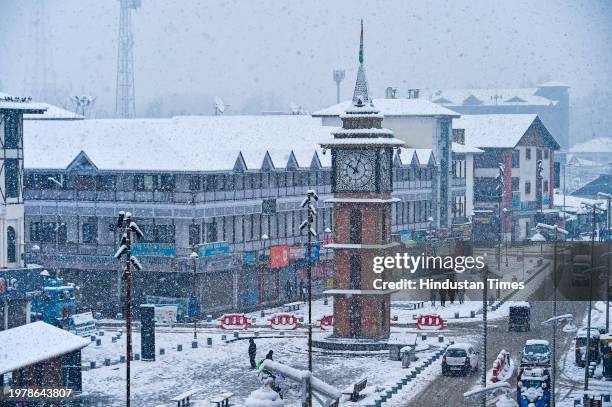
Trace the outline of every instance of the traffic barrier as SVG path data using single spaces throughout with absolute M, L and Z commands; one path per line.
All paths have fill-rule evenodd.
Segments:
M 438 315 L 421 315 L 417 320 L 417 329 L 432 330 L 444 329 L 445 323 L 444 319 Z
M 325 331 L 325 327 L 332 327 L 333 325 L 333 315 L 326 315 L 328 316 L 323 316 L 319 321 L 320 328 Z
M 291 314 L 282 313 L 280 314 L 276 314 L 271 318 L 269 319 L 271 328 L 275 330 L 294 330 L 298 327 L 299 323 L 299 319 L 295 315 Z
M 498 355 L 493 364 L 493 368 L 492 373 L 491 382 L 495 383 L 509 379 L 509 374 L 511 374 L 512 365 L 509 352 L 502 350 Z
M 244 314 L 225 314 L 219 319 L 220 323 L 220 327 L 223 329 L 242 329 L 247 330 L 250 324 L 249 318 Z

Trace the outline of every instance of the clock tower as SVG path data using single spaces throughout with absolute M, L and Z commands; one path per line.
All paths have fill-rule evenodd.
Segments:
M 392 131 L 382 127 L 383 117 L 375 107 L 369 94 L 364 64 L 363 41 L 363 25 L 362 21 L 359 54 L 359 65 L 353 98 L 347 110 L 341 115 L 342 127 L 332 132 L 333 140 L 321 144 L 322 148 L 331 150 L 332 164 L 332 186 L 333 198 L 328 201 L 333 204 L 334 232 L 334 242 L 326 247 L 334 249 L 335 269 L 335 287 L 326 293 L 334 295 L 334 337 L 343 338 L 381 339 L 388 337 L 390 329 L 390 291 L 374 289 L 374 279 L 384 279 L 384 274 L 373 274 L 373 257 L 388 255 L 398 244 L 391 241 L 392 205 L 397 200 L 391 197 L 393 186 L 392 172 L 393 150 L 404 145 L 403 141 L 395 138 Z

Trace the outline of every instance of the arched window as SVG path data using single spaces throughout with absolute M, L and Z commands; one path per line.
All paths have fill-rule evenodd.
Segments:
M 7 229 L 7 262 L 10 263 L 15 263 L 16 261 L 16 235 L 15 230 L 14 228 L 9 226 Z
M 349 238 L 351 244 L 360 244 L 362 241 L 362 215 L 361 210 L 357 209 L 351 209 L 350 213 L 349 222 L 349 231 L 350 235 Z
M 350 260 L 349 268 L 350 289 L 361 289 L 361 257 L 358 255 L 351 255 Z

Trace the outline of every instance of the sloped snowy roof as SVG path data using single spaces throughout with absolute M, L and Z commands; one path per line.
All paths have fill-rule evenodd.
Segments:
M 484 151 L 480 149 L 472 146 L 468 146 L 466 145 L 453 142 L 452 145 L 452 152 L 457 153 L 481 153 Z
M 612 138 L 600 137 L 601 138 L 596 138 L 576 144 L 569 149 L 569 153 L 594 153 L 592 152 L 599 153 L 612 152 Z
M 458 89 L 436 90 L 431 93 L 430 97 L 433 102 L 443 105 L 452 106 L 477 105 L 484 106 L 507 105 L 537 105 L 541 106 L 554 105 L 558 102 L 542 96 L 536 95 L 538 88 L 535 88 L 518 88 L 496 89 Z
M 80 120 L 84 119 L 84 116 L 74 112 L 61 108 L 57 106 L 46 103 L 36 103 L 45 107 L 46 111 L 43 113 L 30 113 L 24 114 L 24 120 Z
M 29 111 L 42 111 L 46 109 L 45 104 L 33 102 L 30 100 L 23 98 L 18 98 L 12 95 L 5 93 L 0 92 L 0 109 L 20 110 Z
M 66 168 L 82 150 L 99 170 L 186 171 L 231 171 L 241 152 L 248 169 L 260 169 L 268 151 L 275 168 L 285 168 L 293 153 L 299 167 L 310 168 L 315 152 L 323 167 L 330 167 L 330 154 L 323 155 L 318 143 L 331 138 L 331 128 L 322 126 L 319 119 L 301 115 L 285 115 L 281 116 L 183 116 L 166 119 L 111 119 L 64 121 L 58 120 L 41 121 L 31 120 L 24 122 L 25 167 L 35 169 Z
M 81 349 L 87 346 L 90 341 L 66 331 L 53 326 L 42 321 L 39 321 L 0 332 L 0 374 L 14 371 L 20 368 Z
M 459 114 L 455 112 L 430 101 L 425 99 L 411 99 L 374 99 L 373 103 L 383 116 L 446 116 L 459 117 Z M 335 116 L 339 116 L 352 106 L 350 101 L 345 101 L 313 113 L 312 117 Z
M 399 158 L 402 164 L 403 165 L 407 166 L 414 162 L 421 166 L 426 166 L 429 164 L 435 165 L 435 157 L 431 149 L 423 149 L 405 148 L 403 147 L 398 150 L 400 151 Z
M 549 81 L 536 85 L 541 88 L 544 87 L 562 87 L 569 88 L 570 86 L 564 83 L 556 81 Z
M 538 115 L 535 114 L 493 114 L 489 115 L 464 115 L 453 121 L 453 128 L 465 129 L 465 145 L 480 148 L 484 147 L 495 148 L 511 148 L 515 147 L 532 124 Z

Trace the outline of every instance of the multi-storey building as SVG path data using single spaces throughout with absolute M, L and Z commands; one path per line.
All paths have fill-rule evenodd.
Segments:
M 5 94 L 0 94 L 0 146 L 1 150 L 0 161 L 0 331 L 28 323 L 30 319 L 30 299 L 28 293 L 33 291 L 37 284 L 42 284 L 41 279 L 38 275 L 41 269 L 35 266 L 26 267 L 24 260 L 24 203 L 23 184 L 24 164 L 23 119 L 24 114 L 39 114 L 45 111 L 45 107 L 37 103 L 33 103 L 27 98 L 15 97 Z
M 118 264 L 111 258 L 118 233 L 113 226 L 118 210 L 131 210 L 145 233 L 145 240 L 134 250 L 141 255 L 147 273 L 135 274 L 135 303 L 145 300 L 144 293 L 175 297 L 185 295 L 185 286 L 193 287 L 192 264 L 189 255 L 195 245 L 200 245 L 197 279 L 198 295 L 206 311 L 218 309 L 249 307 L 298 295 L 305 273 L 303 242 L 298 226 L 306 216 L 300 204 L 306 190 L 315 189 L 321 197 L 316 226 L 323 241 L 333 239 L 331 205 L 322 203 L 331 191 L 330 157 L 318 147 L 319 141 L 330 138 L 330 128 L 321 125 L 320 119 L 304 116 L 219 116 L 215 117 L 180 117 L 162 119 L 51 121 L 28 121 L 25 126 L 26 143 L 29 153 L 26 157 L 26 243 L 40 247 L 40 251 L 32 254 L 41 264 L 63 270 L 64 276 L 81 287 L 82 304 L 109 313 L 117 312 L 121 289 Z M 429 226 L 428 217 L 438 218 L 437 183 L 439 169 L 435 155 L 431 150 L 406 149 L 394 158 L 394 195 L 401 200 L 392 207 L 393 233 L 398 235 L 405 231 L 423 231 Z M 320 287 L 331 275 L 330 254 L 323 250 L 315 268 Z M 465 178 L 457 177 L 450 180 L 458 194 L 465 189 Z M 463 223 L 465 213 L 449 208 L 445 209 Z M 289 263 L 275 260 L 285 258 L 288 251 Z
M 559 145 L 538 117 L 534 114 L 522 115 L 465 115 L 454 122 L 455 129 L 464 133 L 465 144 L 485 151 L 474 158 L 474 188 L 475 214 L 473 219 L 475 239 L 485 241 L 496 240 L 499 230 L 500 213 L 503 220 L 503 238 L 507 240 L 524 239 L 533 234 L 531 229 L 539 219 L 544 222 L 546 218 L 554 219 L 556 211 L 553 204 L 554 166 L 554 151 L 559 149 Z M 497 188 L 497 177 L 499 173 L 499 164 L 503 164 L 504 172 L 504 188 L 502 194 Z

